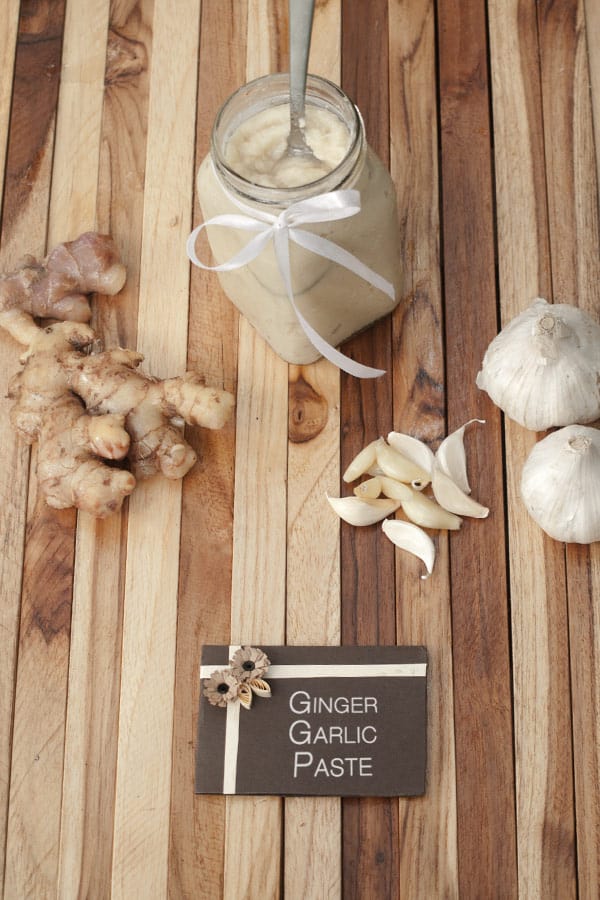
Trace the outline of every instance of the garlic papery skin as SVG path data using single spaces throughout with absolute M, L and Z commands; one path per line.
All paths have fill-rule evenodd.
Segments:
M 550 304 L 538 298 L 529 308 L 513 319 L 491 342 L 484 356 L 482 367 L 476 378 L 477 387 L 486 391 L 494 403 L 510 418 L 529 429 L 539 431 L 576 422 L 591 422 L 600 416 L 600 326 L 582 310 L 568 304 Z
M 534 446 L 524 466 L 521 479 L 521 496 L 529 513 L 536 523 L 553 539 L 569 543 L 587 544 L 600 540 L 600 432 L 596 429 L 578 425 L 571 425 L 550 434 Z

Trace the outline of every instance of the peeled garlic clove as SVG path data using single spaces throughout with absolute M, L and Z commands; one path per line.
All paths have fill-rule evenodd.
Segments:
M 415 494 L 410 486 L 406 484 L 388 476 L 382 475 L 378 477 L 381 490 L 385 497 L 400 501 L 409 499 Z
M 469 425 L 475 422 L 485 425 L 485 419 L 471 419 L 444 439 L 440 445 L 435 455 L 436 462 L 440 469 L 454 481 L 463 492 L 469 494 L 470 490 L 466 468 L 466 455 L 464 445 L 464 432 Z
M 348 466 L 343 475 L 344 482 L 348 483 L 355 480 L 366 472 L 372 466 L 376 463 L 376 449 L 377 441 L 372 441 L 357 454 Z
M 387 444 L 384 440 L 380 439 L 376 445 L 376 458 L 378 466 L 382 469 L 385 475 L 410 484 L 417 489 L 426 486 L 431 480 L 430 473 L 422 468 Z
M 591 422 L 600 416 L 600 326 L 582 310 L 568 304 L 550 304 L 539 298 L 527 309 L 512 320 L 491 342 L 486 352 L 476 382 L 509 417 L 528 429 L 539 431 L 576 422 Z
M 387 441 L 391 447 L 425 471 L 431 473 L 433 468 L 434 454 L 430 447 L 424 442 L 404 433 L 392 431 L 387 435 Z
M 552 538 L 559 541 L 587 544 L 600 540 L 600 433 L 597 429 L 576 425 L 571 425 L 550 434 L 534 446 L 524 466 L 521 481 L 521 494 L 528 512 L 539 526 Z
M 464 493 L 453 480 L 436 465 L 434 469 L 432 481 L 432 489 L 436 500 L 443 508 L 457 515 L 481 518 L 486 518 L 490 510 L 478 503 L 472 498 Z
M 419 557 L 426 566 L 427 574 L 420 577 L 426 579 L 432 572 L 435 559 L 435 545 L 429 536 L 415 524 L 396 519 L 383 521 L 382 529 L 385 534 L 396 546 Z
M 357 526 L 364 526 L 373 524 L 380 521 L 397 510 L 399 506 L 399 501 L 386 498 L 376 499 L 363 499 L 355 496 L 339 498 L 326 497 L 338 516 L 349 524 Z
M 402 501 L 401 507 L 406 516 L 414 523 L 420 526 L 429 528 L 451 530 L 458 530 L 462 522 L 461 518 L 443 508 L 428 497 L 418 492 L 412 492 L 412 496 Z
M 379 497 L 382 492 L 381 479 L 377 476 L 368 479 L 354 488 L 354 494 L 358 497 L 365 499 L 374 499 Z

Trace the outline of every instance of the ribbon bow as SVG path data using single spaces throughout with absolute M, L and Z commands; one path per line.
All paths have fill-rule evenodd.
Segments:
M 298 245 L 347 269 L 394 299 L 396 291 L 391 283 L 365 265 L 355 256 L 327 239 L 298 227 L 303 224 L 332 221 L 354 216 L 361 210 L 360 194 L 357 190 L 337 190 L 294 203 L 277 215 L 248 207 L 227 192 L 228 197 L 245 215 L 225 214 L 216 216 L 195 228 L 189 236 L 186 249 L 190 259 L 197 267 L 212 271 L 231 271 L 242 267 L 255 260 L 269 242 L 273 240 L 276 259 L 290 303 L 304 332 L 320 354 L 351 375 L 364 378 L 372 378 L 385 374 L 385 370 L 368 367 L 354 361 L 337 350 L 321 337 L 305 318 L 296 305 L 292 285 L 289 250 L 290 239 Z M 258 233 L 239 252 L 226 262 L 215 266 L 205 265 L 197 256 L 195 246 L 199 233 L 209 225 L 218 225 Z

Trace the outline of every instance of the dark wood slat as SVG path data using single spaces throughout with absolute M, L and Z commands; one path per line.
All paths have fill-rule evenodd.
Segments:
M 493 508 L 482 539 L 481 528 L 463 528 L 451 543 L 451 571 L 455 724 L 456 734 L 459 879 L 461 898 L 497 897 L 500 884 L 503 897 L 515 897 L 517 892 L 508 609 L 502 489 L 502 459 L 499 417 L 490 410 L 487 427 L 472 434 L 471 470 L 482 480 L 473 484 L 474 494 Z M 487 341 L 496 329 L 496 302 L 493 193 L 485 3 L 480 0 L 449 0 L 438 3 L 439 73 L 440 81 L 442 210 L 448 426 L 449 431 L 481 411 L 482 399 L 474 383 Z
M 395 619 L 394 548 L 384 537 L 378 524 L 367 528 L 353 528 L 342 523 L 341 546 L 342 643 L 393 644 L 396 636 Z M 345 0 L 342 5 L 342 86 L 364 115 L 368 142 L 386 165 L 389 161 L 388 24 L 387 3 L 380 0 L 369 4 L 368 24 L 365 28 L 364 5 L 356 0 Z M 398 805 L 392 799 L 348 800 L 343 802 L 342 871 L 344 896 L 348 898 L 396 897 L 398 890 Z M 391 316 L 344 344 L 344 352 L 363 363 L 386 369 L 388 373 L 380 379 L 364 381 L 341 375 L 341 472 L 364 444 L 390 430 L 392 421 Z

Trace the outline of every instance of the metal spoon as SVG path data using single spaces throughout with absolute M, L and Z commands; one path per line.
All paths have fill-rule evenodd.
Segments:
M 302 157 L 314 164 L 317 168 L 316 179 L 326 173 L 327 167 L 316 157 L 308 144 L 304 133 L 306 80 L 314 9 L 314 0 L 289 0 L 289 41 L 290 63 L 290 130 L 287 141 L 286 157 Z

